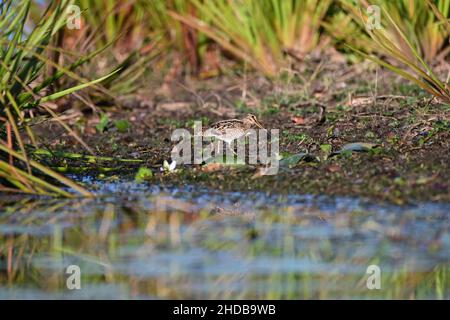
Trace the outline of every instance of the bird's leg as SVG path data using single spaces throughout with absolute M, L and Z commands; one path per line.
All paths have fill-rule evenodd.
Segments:
M 231 141 L 230 143 L 226 142 L 225 143 L 226 145 L 229 150 L 236 156 L 238 156 L 236 152 L 235 153 L 234 148 L 231 147 Z
M 203 159 L 206 163 L 207 162 L 211 159 L 214 158 L 213 153 L 214 153 L 216 149 L 215 144 L 215 142 L 210 142 L 204 149 L 203 147 L 202 153 Z
M 215 149 L 215 157 L 219 156 L 222 153 L 223 149 L 223 144 L 222 140 L 218 139 L 216 139 L 214 143 Z
M 214 139 L 214 140 L 210 142 L 204 150 L 204 159 L 205 163 L 208 163 L 217 161 L 218 157 L 222 156 L 223 158 L 223 154 L 222 149 L 223 151 L 222 141 L 218 139 Z

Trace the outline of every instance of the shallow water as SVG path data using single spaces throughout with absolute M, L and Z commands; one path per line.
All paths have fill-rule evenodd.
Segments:
M 422 203 L 403 207 L 351 198 L 337 198 L 294 195 L 280 196 L 254 192 L 220 192 L 188 186 L 181 188 L 165 188 L 130 182 L 105 182 L 84 178 L 84 182 L 95 184 L 99 198 L 67 200 L 16 196 L 0 196 L 0 299 L 21 298 L 29 299 L 74 298 L 139 299 L 170 298 L 279 299 L 338 298 L 446 298 L 450 298 L 450 241 L 449 228 L 450 204 Z M 381 289 L 368 290 L 366 269 L 370 264 L 380 267 Z M 65 270 L 71 265 L 80 266 L 80 290 L 70 290 L 67 286 L 69 275 Z

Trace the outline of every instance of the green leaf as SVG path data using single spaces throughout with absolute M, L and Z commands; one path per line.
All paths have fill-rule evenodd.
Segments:
M 101 133 L 103 133 L 105 130 L 109 122 L 109 119 L 107 115 L 103 113 L 101 116 L 100 121 L 96 126 L 96 129 Z
M 39 101 L 44 102 L 46 102 L 51 100 L 55 100 L 69 94 L 87 87 L 91 86 L 100 82 L 108 78 L 119 71 L 121 69 L 118 69 L 105 76 L 95 80 L 75 86 L 55 93 L 44 97 Z
M 135 181 L 138 182 L 142 182 L 147 179 L 152 177 L 153 176 L 153 172 L 150 168 L 144 167 L 140 167 L 138 170 L 138 171 L 135 176 Z
M 286 167 L 291 168 L 295 166 L 300 162 L 303 161 L 308 162 L 317 161 L 316 157 L 310 154 L 302 152 L 303 153 L 298 153 L 287 157 L 287 158 L 282 159 L 279 163 L 280 167 Z
M 125 133 L 131 126 L 131 125 L 127 120 L 121 119 L 122 120 L 118 120 L 114 121 L 114 124 L 117 129 L 120 133 Z
M 321 145 L 320 146 L 321 149 L 324 153 L 329 154 L 330 154 L 332 149 L 332 146 L 329 144 L 323 144 Z

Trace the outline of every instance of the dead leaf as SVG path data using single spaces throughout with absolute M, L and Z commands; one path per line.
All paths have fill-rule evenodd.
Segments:
M 368 105 L 373 103 L 373 97 L 369 97 L 365 96 L 367 97 L 352 97 L 350 101 L 349 102 L 349 106 L 354 107 L 358 107 Z
M 157 105 L 157 110 L 164 111 L 179 111 L 182 109 L 189 109 L 192 105 L 192 103 L 190 102 L 167 102 L 165 103 L 161 103 Z
M 328 171 L 333 172 L 331 173 L 337 172 L 341 170 L 341 167 L 339 165 L 335 164 L 331 164 L 328 168 Z
M 252 177 L 252 179 L 255 179 L 263 176 L 274 175 L 274 168 L 268 167 L 259 167 L 256 172 Z
M 293 123 L 300 125 L 302 125 L 306 123 L 305 119 L 302 117 L 297 116 L 293 116 L 291 119 Z
M 224 164 L 218 163 L 210 163 L 202 166 L 201 170 L 204 172 L 211 172 L 218 171 L 224 168 L 225 166 Z

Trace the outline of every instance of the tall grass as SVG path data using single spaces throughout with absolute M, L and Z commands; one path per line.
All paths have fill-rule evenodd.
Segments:
M 426 61 L 431 62 L 434 60 L 440 60 L 450 53 L 450 48 L 448 40 L 449 32 L 444 23 L 432 8 L 434 6 L 442 17 L 446 19 L 450 18 L 450 0 L 422 1 L 405 0 L 392 2 L 384 0 L 382 3 L 383 8 L 387 11 L 392 19 L 405 35 L 417 51 Z M 403 39 L 400 37 L 396 39 L 400 45 Z
M 69 16 L 68 6 L 74 4 L 71 0 L 50 1 L 47 8 L 42 14 L 37 24 L 30 24 L 30 16 L 31 0 L 3 1 L 0 10 L 0 185 L 0 191 L 9 191 L 69 196 L 68 192 L 45 180 L 50 178 L 75 190 L 82 195 L 90 195 L 89 192 L 69 179 L 28 158 L 24 136 L 32 143 L 37 144 L 29 124 L 30 116 L 38 108 L 42 108 L 48 111 L 52 116 L 57 115 L 46 106 L 47 102 L 56 100 L 62 97 L 105 80 L 109 75 L 93 81 L 84 80 L 74 73 L 75 69 L 88 60 L 91 56 L 81 57 L 71 65 L 61 66 L 47 57 L 48 52 L 53 52 L 59 50 L 51 45 L 54 38 L 61 29 L 65 27 Z M 53 91 L 52 85 L 64 77 L 71 77 L 83 83 L 57 91 Z M 73 135 L 79 139 L 73 131 L 65 124 L 60 123 Z M 49 66 L 55 69 L 54 73 L 48 75 L 46 71 Z
M 396 1 L 382 0 L 362 0 L 358 2 L 346 0 L 339 0 L 336 12 L 328 17 L 325 25 L 327 30 L 336 41 L 343 41 L 358 49 L 362 49 L 367 52 L 376 52 L 381 53 L 366 31 L 366 19 L 361 17 L 361 15 L 367 15 L 367 8 L 371 5 L 378 5 L 382 10 L 387 11 L 394 22 L 398 26 L 420 54 L 427 62 L 440 61 L 450 53 L 450 48 L 448 40 L 448 32 L 439 15 L 448 19 L 450 7 L 450 1 L 446 0 L 435 0 L 431 2 L 427 0 L 400 0 Z M 383 12 L 380 21 L 382 27 L 388 30 L 392 41 L 403 50 L 409 52 L 408 46 L 392 24 L 387 19 L 383 19 Z M 439 13 L 438 15 L 431 9 L 430 4 L 436 8 Z
M 321 46 L 325 27 L 327 38 L 330 34 L 336 42 L 345 43 L 368 56 L 373 60 L 414 82 L 443 101 L 447 101 L 448 88 L 432 71 L 430 63 L 443 61 L 450 51 L 448 32 L 448 23 L 450 0 L 401 0 L 397 1 L 383 0 L 305 0 L 301 1 L 279 0 L 214 0 L 210 1 L 194 0 L 137 0 L 126 3 L 112 0 L 105 1 L 77 0 L 83 9 L 91 46 L 98 47 L 113 42 L 111 56 L 124 67 L 121 73 L 105 82 L 105 86 L 119 93 L 129 92 L 146 70 L 146 57 L 160 55 L 166 57 L 173 51 L 181 52 L 195 75 L 201 67 L 203 47 L 207 38 L 219 44 L 223 51 L 246 63 L 269 77 L 275 77 L 283 67 L 289 67 L 289 56 L 301 60 L 309 53 Z M 381 30 L 365 30 L 368 17 L 366 8 L 374 3 L 382 9 Z
M 207 1 L 191 0 L 197 9 L 203 20 L 194 16 L 171 11 L 171 16 L 185 24 L 200 31 L 218 43 L 222 48 L 270 77 L 275 76 L 282 67 L 286 65 L 285 51 L 300 58 L 317 46 L 320 36 L 320 23 L 326 12 L 331 1 L 325 0 L 289 1 L 277 0 L 265 1 L 243 0 L 225 0 Z
M 272 26 L 276 32 L 278 40 L 281 44 L 283 50 L 292 52 L 296 56 L 301 59 L 306 54 L 315 49 L 319 43 L 321 32 L 321 24 L 332 2 L 331 0 L 323 0 L 319 1 L 315 0 L 297 1 L 270 0 L 262 3 L 267 5 L 264 11 L 271 21 Z
M 364 56 L 411 81 L 443 102 L 450 104 L 450 89 L 449 84 L 440 79 L 438 75 L 433 71 L 431 63 L 441 61 L 450 54 L 449 34 L 450 0 L 437 0 L 433 2 L 429 0 L 421 1 L 410 0 L 394 1 L 362 1 L 360 6 L 350 1 L 340 0 L 341 5 L 347 10 L 354 21 L 364 28 L 371 41 L 370 45 L 364 47 L 360 45 L 355 46 L 353 40 L 349 40 L 349 45 Z M 369 21 L 368 5 L 378 5 L 380 9 L 380 28 L 366 28 Z M 367 39 L 362 43 L 368 43 Z
M 197 74 L 200 66 L 200 46 L 201 37 L 198 32 L 174 19 L 169 15 L 169 11 L 173 11 L 183 14 L 195 14 L 193 6 L 189 0 L 171 0 L 165 1 L 155 0 L 137 0 L 124 2 L 113 0 L 104 1 L 88 0 L 77 0 L 76 2 L 83 11 L 83 21 L 84 37 L 78 41 L 78 51 L 94 50 L 108 45 L 108 49 L 96 60 L 107 62 L 101 64 L 106 66 L 119 64 L 121 68 L 120 72 L 103 83 L 104 87 L 110 90 L 112 94 L 121 95 L 128 93 L 132 93 L 141 86 L 145 77 L 156 64 L 150 65 L 157 57 L 168 66 L 172 52 L 181 53 L 184 59 L 190 67 L 193 74 Z M 88 70 L 92 72 L 105 72 L 93 63 Z
M 199 72 L 204 50 L 205 36 L 200 33 L 195 29 L 173 18 L 171 11 L 183 16 L 188 15 L 203 19 L 190 0 L 174 0 L 162 1 L 140 0 L 140 4 L 143 9 L 148 14 L 148 18 L 145 23 L 146 28 L 153 34 L 162 38 L 166 50 L 181 54 L 192 72 L 195 76 Z
M 109 0 L 105 1 L 87 0 L 78 0 L 74 2 L 80 7 L 83 13 L 82 18 L 82 31 L 71 49 L 77 52 L 83 54 L 98 50 L 102 51 L 97 58 L 85 66 L 84 71 L 94 77 L 109 71 L 113 65 L 121 67 L 119 72 L 102 83 L 103 87 L 109 90 L 109 94 L 113 96 L 131 93 L 137 90 L 150 61 L 160 52 L 145 49 L 154 46 L 157 39 L 147 36 L 147 30 L 145 26 L 146 14 L 138 1 L 121 1 Z
M 34 161 L 27 154 L 27 142 L 37 144 L 29 123 L 32 112 L 43 109 L 53 116 L 57 115 L 45 104 L 74 92 L 101 83 L 110 93 L 123 95 L 137 89 L 154 56 L 174 50 L 182 53 L 196 74 L 201 64 L 202 47 L 207 39 L 220 45 L 222 50 L 253 67 L 269 77 L 275 77 L 282 68 L 289 66 L 291 56 L 301 61 L 306 55 L 320 46 L 324 27 L 336 40 L 346 42 L 360 53 L 421 87 L 444 103 L 450 103 L 449 84 L 441 79 L 432 69 L 433 63 L 445 60 L 450 51 L 449 38 L 450 0 L 401 0 L 397 1 L 379 0 L 357 2 L 348 0 L 305 0 L 301 1 L 279 0 L 215 0 L 211 1 L 191 0 L 137 0 L 125 3 L 120 1 L 69 0 L 49 1 L 44 11 L 32 10 L 38 6 L 31 0 L 1 1 L 0 19 L 0 190 L 62 195 L 67 196 L 67 192 L 45 181 L 45 177 L 51 177 L 85 195 L 90 193 L 69 180 Z M 69 14 L 66 8 L 77 3 L 82 9 L 82 27 L 73 43 L 68 46 L 72 32 L 64 28 Z M 366 29 L 369 16 L 366 10 L 370 4 L 377 4 L 381 9 L 381 29 Z M 78 74 L 83 65 L 89 78 L 99 78 L 91 82 Z M 66 124 L 60 123 L 82 144 L 81 140 Z M 345 10 L 330 15 L 332 5 Z M 102 60 L 90 61 L 99 53 L 103 53 Z M 97 68 L 98 61 L 106 61 L 103 67 Z M 110 68 L 118 64 L 120 68 Z

